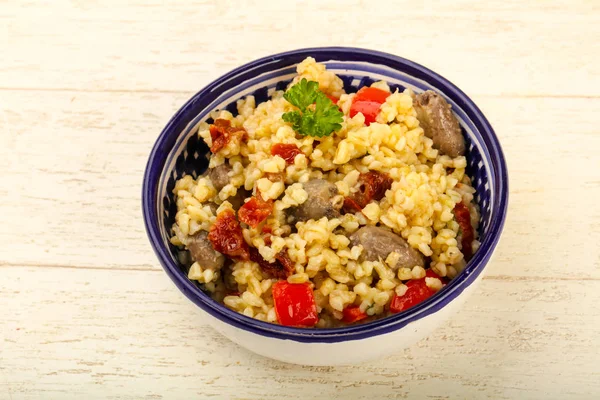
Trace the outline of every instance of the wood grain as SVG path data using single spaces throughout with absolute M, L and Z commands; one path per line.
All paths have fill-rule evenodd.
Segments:
M 0 232 L 0 264 L 67 266 L 98 268 L 155 269 L 159 268 L 147 242 L 140 211 L 141 178 L 153 141 L 171 116 L 187 99 L 185 94 L 84 93 L 65 91 L 3 91 L 12 99 L 4 114 L 4 122 L 11 133 L 0 151 L 0 157 L 9 163 L 3 174 L 6 189 L 5 199 L 0 205 L 0 217 L 13 225 L 12 229 Z M 600 209 L 595 205 L 600 192 L 597 151 L 600 147 L 600 125 L 577 119 L 579 114 L 592 115 L 600 106 L 600 98 L 586 99 L 526 98 L 477 96 L 475 100 L 489 117 L 504 146 L 510 173 L 510 207 L 503 240 L 487 274 L 536 277 L 572 277 L 567 271 L 576 271 L 579 278 L 600 278 L 600 250 L 595 244 L 600 242 Z M 8 219 L 16 212 L 29 217 L 15 223 Z M 566 206 L 572 197 L 578 199 L 578 206 Z M 31 236 L 41 226 L 46 234 Z M 557 243 L 571 251 L 556 250 Z M 540 258 L 539 254 L 553 254 L 552 258 Z
M 597 328 L 600 324 L 600 280 L 578 281 L 562 280 L 537 282 L 515 279 L 484 279 L 477 294 L 453 320 L 413 348 L 380 361 L 347 367 L 299 367 L 268 360 L 237 347 L 203 324 L 196 310 L 159 271 L 131 271 L 5 267 L 0 285 L 0 302 L 13 312 L 2 317 L 2 370 L 14 399 L 44 398 L 77 399 L 79 393 L 90 393 L 86 398 L 118 398 L 122 399 L 210 397 L 240 399 L 256 398 L 269 399 L 304 399 L 309 392 L 320 398 L 386 399 L 399 398 L 462 398 L 468 393 L 477 398 L 501 399 L 524 398 L 584 398 L 600 391 L 600 376 L 597 366 Z M 560 376 L 561 380 L 548 380 L 548 376 Z
M 566 4 L 562 1 L 526 2 L 515 0 L 482 4 L 472 1 L 445 2 L 383 1 L 376 5 L 363 0 L 279 2 L 238 1 L 235 6 L 220 1 L 186 1 L 184 5 L 160 0 L 123 2 L 113 0 L 109 2 L 93 1 L 11 2 L 0 10 L 0 17 L 7 35 L 6 49 L 12 56 L 3 59 L 0 71 L 0 86 L 14 88 L 138 91 L 191 91 L 243 63 L 278 52 L 302 47 L 338 45 L 372 48 L 400 55 L 429 67 L 455 82 L 469 94 L 504 94 L 568 96 L 591 96 L 599 94 L 600 74 L 593 56 L 600 52 L 598 27 L 600 5 L 593 1 L 573 1 Z
M 600 397 L 600 368 L 596 358 L 600 350 L 600 159 L 600 4 L 591 1 L 501 2 L 367 2 L 362 0 L 277 2 L 159 1 L 0 1 L 0 310 L 0 399 L 171 399 L 204 398 L 259 399 L 384 399 L 407 398 L 448 399 L 587 399 Z M 504 235 L 480 287 L 461 313 L 417 346 L 379 361 L 356 366 L 324 368 L 299 367 L 268 360 L 237 347 L 204 325 L 197 310 L 175 289 L 161 269 L 146 239 L 140 209 L 141 178 L 151 146 L 168 119 L 193 93 L 223 73 L 243 63 L 279 51 L 321 45 L 346 45 L 382 50 L 412 59 L 437 71 L 466 91 L 487 115 L 502 143 L 510 171 L 510 205 Z

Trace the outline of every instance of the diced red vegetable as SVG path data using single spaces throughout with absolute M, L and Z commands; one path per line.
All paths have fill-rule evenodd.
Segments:
M 435 278 L 441 279 L 438 274 L 437 274 L 430 268 L 429 267 L 426 271 L 426 277 Z
M 253 196 L 249 201 L 242 205 L 238 211 L 238 216 L 240 221 L 245 223 L 252 227 L 256 227 L 272 213 L 273 209 L 273 201 L 271 200 L 265 201 L 259 193 L 257 196 Z
M 406 283 L 408 289 L 403 296 L 393 295 L 390 305 L 390 312 L 395 313 L 400 312 L 412 307 L 422 302 L 437 292 L 426 285 L 426 278 L 421 278 L 423 279 L 411 280 Z M 428 269 L 426 272 L 426 277 L 442 279 L 432 270 Z
M 370 172 L 360 174 L 358 181 L 360 185 L 359 190 L 354 195 L 353 199 L 356 203 L 362 209 L 370 202 L 373 200 L 380 201 L 385 195 L 386 191 L 391 188 L 393 181 L 391 177 L 388 174 L 376 171 L 368 171 Z
M 339 99 L 331 95 L 327 95 L 326 93 L 326 96 L 336 105 L 339 100 Z
M 284 159 L 288 165 L 294 163 L 294 159 L 298 154 L 302 154 L 302 151 L 295 144 L 291 144 L 275 143 L 271 149 L 271 153 L 273 156 L 277 155 Z
M 241 141 L 247 139 L 247 132 L 242 128 L 231 127 L 231 123 L 229 120 L 221 119 L 217 119 L 210 127 L 209 129 L 212 140 L 211 152 L 216 153 L 228 144 L 232 140 L 236 140 Z
M 380 89 L 372 87 L 363 87 L 356 93 L 355 100 L 364 101 L 371 101 L 383 104 L 390 95 L 391 93 L 387 91 Z
M 311 327 L 317 324 L 318 320 L 318 315 L 313 291 L 308 283 L 296 284 L 291 284 L 284 280 L 273 283 L 272 290 L 275 310 L 279 323 L 286 326 L 307 327 Z
M 361 311 L 359 306 L 349 306 L 343 310 L 343 316 L 342 320 L 347 323 L 353 323 L 364 319 L 368 317 L 368 315 L 362 311 Z
M 271 235 L 272 234 L 268 233 L 264 236 L 264 239 L 265 245 L 270 246 L 272 243 Z
M 461 229 L 462 233 L 462 251 L 466 260 L 469 260 L 472 256 L 473 252 L 472 247 L 472 243 L 474 239 L 474 231 L 473 227 L 471 223 L 470 214 L 468 207 L 462 202 L 457 203 L 454 209 L 454 213 L 457 221 Z
M 349 197 L 345 197 L 344 200 L 343 206 L 343 210 L 345 213 L 349 213 L 362 212 L 362 208 L 356 201 Z
M 266 233 L 271 234 L 272 232 L 272 227 L 269 225 L 264 225 L 262 228 L 262 233 Z
M 424 278 L 417 280 L 412 280 L 406 283 L 408 288 L 406 292 L 403 296 L 394 295 L 390 304 L 390 311 L 394 313 L 400 312 L 416 305 L 427 299 L 436 292 L 432 290 L 426 285 Z
M 252 247 L 250 250 L 250 260 L 259 264 L 261 271 L 271 277 L 279 279 L 285 279 L 289 276 L 294 272 L 293 262 L 291 266 L 286 262 L 290 259 L 286 259 L 288 254 L 283 255 L 282 256 L 280 252 L 276 257 L 277 262 L 271 263 L 265 260 L 260 254 L 257 249 Z M 282 259 L 285 262 L 281 262 Z
M 249 247 L 243 237 L 242 229 L 234 213 L 230 208 L 218 214 L 216 219 L 209 232 L 208 237 L 215 250 L 229 257 L 242 260 L 249 260 Z
M 270 263 L 265 260 L 260 254 L 256 248 L 250 247 L 250 260 L 259 264 L 260 269 L 265 273 L 270 276 L 275 277 L 279 279 L 286 279 L 283 275 L 283 270 L 280 264 L 276 263 Z
M 276 260 L 281 264 L 286 275 L 286 278 L 291 275 L 295 272 L 295 266 L 294 262 L 290 259 L 286 251 L 282 250 L 275 256 Z
M 369 125 L 373 122 L 375 122 L 381 106 L 386 100 L 390 93 L 383 90 L 371 87 L 363 87 L 356 93 L 351 106 L 349 116 L 353 117 L 360 112 L 364 115 L 366 125 Z

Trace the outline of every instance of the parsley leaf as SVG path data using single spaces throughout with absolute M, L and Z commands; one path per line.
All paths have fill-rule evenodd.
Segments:
M 293 105 L 299 108 L 303 112 L 312 104 L 316 102 L 317 93 L 319 93 L 318 87 L 318 83 L 314 81 L 307 81 L 306 79 L 302 79 L 300 82 L 293 86 L 287 91 L 284 94 L 284 98 Z
M 340 129 L 343 121 L 343 114 L 340 110 L 323 92 L 319 91 L 317 82 L 303 79 L 300 82 L 293 86 L 284 94 L 284 98 L 293 105 L 300 109 L 282 114 L 283 120 L 292 124 L 294 130 L 302 135 L 306 135 L 319 137 L 328 136 L 333 132 Z
M 287 112 L 282 115 L 282 119 L 286 122 L 291 123 L 295 131 L 300 131 L 301 127 L 302 116 L 300 112 L 301 111 L 294 111 L 290 112 Z

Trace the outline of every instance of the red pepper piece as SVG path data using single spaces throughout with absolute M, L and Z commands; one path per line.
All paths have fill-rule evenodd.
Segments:
M 339 100 L 339 99 L 331 95 L 327 95 L 326 93 L 326 95 L 333 103 L 337 105 L 337 103 Z
M 347 323 L 353 323 L 364 319 L 368 317 L 368 315 L 362 311 L 361 311 L 359 306 L 349 306 L 343 310 L 343 316 L 342 320 Z
M 457 221 L 461 229 L 462 233 L 462 251 L 467 262 L 472 256 L 473 252 L 472 247 L 472 243 L 474 239 L 474 230 L 471 224 L 470 213 L 468 207 L 462 202 L 457 203 L 454 209 L 454 213 Z
M 273 200 L 264 201 L 261 195 L 257 193 L 257 196 L 254 196 L 238 210 L 238 216 L 240 221 L 245 223 L 254 228 L 271 215 L 273 208 Z
M 318 323 L 318 315 L 313 291 L 308 283 L 296 284 L 291 284 L 283 280 L 273 284 L 272 289 L 275 310 L 279 324 L 287 326 L 308 327 L 312 327 Z
M 209 232 L 208 237 L 215 250 L 229 257 L 242 260 L 248 260 L 250 255 L 248 246 L 243 237 L 242 229 L 234 213 L 230 208 L 218 214 L 216 219 Z
M 376 121 L 376 118 L 379 112 L 381 104 L 385 103 L 386 99 L 390 94 L 389 92 L 379 89 L 371 87 L 363 87 L 356 93 L 351 106 L 349 116 L 353 117 L 360 112 L 365 116 L 365 123 L 367 126 Z
M 390 312 L 395 313 L 400 312 L 412 307 L 422 302 L 437 292 L 426 285 L 426 278 L 408 281 L 405 286 L 409 287 L 403 296 L 393 295 L 390 305 Z M 435 278 L 440 278 L 433 270 L 429 269 L 426 272 L 426 277 Z
M 277 155 L 284 159 L 288 165 L 294 163 L 295 157 L 299 154 L 303 154 L 301 150 L 295 144 L 291 144 L 275 143 L 271 149 L 271 153 L 273 156 Z

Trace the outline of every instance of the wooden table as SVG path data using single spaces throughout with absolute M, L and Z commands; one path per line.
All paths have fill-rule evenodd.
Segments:
M 200 398 L 263 399 L 391 399 L 395 398 L 532 399 L 591 399 L 600 397 L 600 67 L 600 4 L 596 1 L 553 2 L 504 1 L 493 4 L 467 0 L 421 5 L 417 2 L 322 1 L 292 2 L 210 2 L 116 1 L 0 2 L 0 399 L 181 399 Z M 356 366 L 323 368 L 299 367 L 272 361 L 243 350 L 200 323 L 193 306 L 175 288 L 161 268 L 147 241 L 140 212 L 140 190 L 143 170 L 153 142 L 172 114 L 195 92 L 220 75 L 245 62 L 280 51 L 318 45 L 344 45 L 378 49 L 403 56 L 436 70 L 463 89 L 484 111 L 502 141 L 510 172 L 510 206 L 503 239 L 480 287 L 459 315 L 413 348 L 378 361 Z

